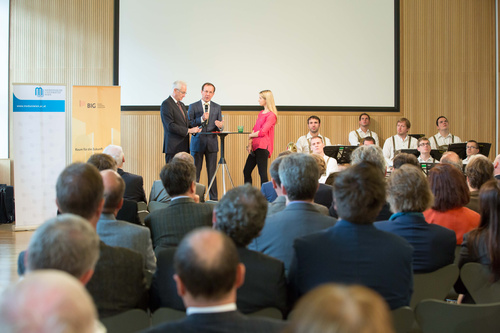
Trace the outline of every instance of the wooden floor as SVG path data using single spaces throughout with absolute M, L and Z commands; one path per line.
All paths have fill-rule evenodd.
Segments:
M 30 239 L 34 231 L 20 231 L 16 232 L 12 231 L 12 224 L 2 224 L 0 227 L 0 293 L 8 286 L 12 283 L 18 281 L 17 266 L 17 259 L 20 252 L 26 250 Z

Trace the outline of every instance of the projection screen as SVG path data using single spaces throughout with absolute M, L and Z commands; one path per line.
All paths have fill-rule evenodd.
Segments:
M 224 0 L 143 1 L 119 0 L 119 43 L 118 72 L 115 79 L 122 88 L 122 109 L 143 109 L 147 107 L 158 107 L 171 92 L 173 80 L 185 80 L 188 85 L 188 93 L 183 102 L 190 103 L 200 99 L 201 84 L 211 81 L 216 87 L 215 101 L 227 108 L 242 109 L 257 105 L 257 92 L 266 89 L 271 89 L 281 110 L 367 110 L 398 111 L 399 105 L 398 14 L 399 0 L 312 0 L 308 1 L 288 0 L 256 0 L 246 1 Z

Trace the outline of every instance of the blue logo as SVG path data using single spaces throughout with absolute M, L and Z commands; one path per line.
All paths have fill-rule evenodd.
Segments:
M 44 97 L 44 91 L 42 87 L 36 87 L 35 90 L 35 96 L 40 97 Z

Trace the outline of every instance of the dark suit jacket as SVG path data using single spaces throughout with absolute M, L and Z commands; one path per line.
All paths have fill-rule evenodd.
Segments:
M 181 111 L 171 96 L 169 96 L 161 105 L 160 111 L 164 132 L 164 140 L 163 151 L 164 153 L 173 155 L 179 152 L 190 152 L 189 147 L 189 137 L 188 133 L 189 125 L 188 118 L 185 106 L 181 101 L 180 103 L 183 110 L 181 113 Z
M 470 194 L 470 200 L 468 204 L 464 206 L 478 213 L 480 213 L 479 206 L 479 191 L 471 191 Z
M 170 196 L 165 189 L 163 185 L 161 180 L 155 180 L 152 186 L 149 199 L 149 202 L 155 201 L 158 202 L 164 202 L 162 203 L 170 202 L 171 198 Z M 200 198 L 200 202 L 204 202 L 205 191 L 206 189 L 205 185 L 197 183 L 196 184 L 196 193 Z
M 245 248 L 238 248 L 240 260 L 246 267 L 245 280 L 244 285 L 237 290 L 237 307 L 242 313 L 249 314 L 268 307 L 274 307 L 280 309 L 285 316 L 287 309 L 287 292 L 285 280 L 283 263 L 275 259 L 254 251 L 249 250 Z M 175 282 L 172 277 L 175 272 L 173 260 L 176 248 L 166 248 L 160 250 L 157 254 L 157 270 L 153 277 L 150 293 L 150 308 L 152 312 L 158 308 L 163 307 L 167 307 L 182 311 L 185 311 L 185 307 L 181 298 L 178 296 Z
M 389 203 L 386 202 L 379 213 L 375 220 L 376 221 L 384 221 L 389 220 L 392 215 L 392 212 L 390 211 L 390 207 Z M 329 208 L 329 215 L 335 218 L 339 218 L 338 214 L 334 206 L 334 201 L 331 206 Z
M 413 258 L 413 272 L 420 273 L 431 272 L 454 262 L 454 256 L 456 245 L 456 236 L 454 231 L 435 224 L 428 224 L 423 216 L 409 214 L 397 216 L 393 221 L 376 222 L 374 225 L 377 229 L 389 232 L 404 238 L 414 247 Z
M 198 135 L 200 134 L 192 136 L 191 141 L 191 151 L 196 152 L 218 152 L 218 140 L 217 135 Z M 220 105 L 211 101 L 210 104 L 210 111 L 209 118 L 206 125 L 202 129 L 203 132 L 219 131 L 219 128 L 215 124 L 215 120 L 222 121 L 221 109 Z M 204 112 L 204 107 L 201 100 L 189 105 L 188 114 L 191 127 L 197 127 L 202 125 L 201 118 Z
M 126 172 L 119 168 L 118 167 L 117 171 L 120 175 L 124 181 L 126 186 L 125 191 L 123 198 L 137 202 L 144 201 L 142 202 L 147 202 L 143 186 L 143 177 L 141 176 Z
M 203 227 L 212 227 L 212 215 L 214 205 L 207 203 L 195 203 L 193 199 L 184 197 L 172 200 L 168 207 L 150 213 L 145 220 L 145 224 L 151 228 L 151 235 L 153 242 L 153 247 L 159 246 L 168 247 L 173 247 L 177 246 L 186 234 L 196 228 Z
M 138 216 L 138 209 L 137 202 L 125 199 L 124 199 L 122 207 L 118 212 L 116 218 L 119 220 L 121 220 L 136 224 L 141 225 L 141 222 Z
M 259 237 L 255 238 L 249 246 L 249 249 L 263 253 L 284 262 L 285 270 L 289 270 L 293 254 L 293 243 L 295 239 L 325 229 L 334 225 L 336 221 L 334 218 L 323 215 L 317 211 L 312 203 L 296 202 L 290 204 L 282 211 L 267 217 L 263 228 Z
M 262 184 L 261 189 L 261 193 L 266 197 L 267 201 L 271 203 L 275 201 L 277 197 L 278 197 L 276 192 L 271 181 L 270 181 Z
M 361 284 L 378 292 L 388 303 L 391 309 L 409 305 L 413 287 L 412 258 L 413 249 L 407 241 L 396 235 L 376 229 L 372 224 L 364 225 L 357 225 L 340 219 L 334 227 L 296 240 L 294 244 L 295 252 L 289 278 L 290 285 L 294 298 L 298 298 L 317 286 L 326 283 Z
M 332 205 L 333 199 L 333 187 L 329 185 L 323 184 L 320 183 L 318 189 L 314 198 L 314 202 L 318 204 L 322 205 L 328 208 Z
M 285 322 L 261 317 L 248 317 L 237 311 L 202 314 L 192 314 L 181 320 L 160 325 L 152 328 L 146 331 L 152 333 L 158 332 L 201 333 L 232 333 L 236 332 L 241 333 L 268 333 L 281 332 L 286 324 Z

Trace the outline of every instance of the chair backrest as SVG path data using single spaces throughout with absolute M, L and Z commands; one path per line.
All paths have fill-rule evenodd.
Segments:
M 408 306 L 404 306 L 391 311 L 395 333 L 408 333 L 412 329 L 414 321 L 414 317 L 413 310 Z
M 264 317 L 281 320 L 283 319 L 283 315 L 281 311 L 277 308 L 269 307 L 270 308 L 265 308 L 253 313 L 246 315 L 253 317 Z
M 108 333 L 131 333 L 141 331 L 145 329 L 150 327 L 150 318 L 148 313 L 141 309 L 132 309 L 114 316 L 101 319 L 101 323 L 106 327 Z
M 153 313 L 152 318 L 152 326 L 154 326 L 167 322 L 176 321 L 182 319 L 186 317 L 186 313 L 183 311 L 181 311 L 170 308 L 163 307 L 158 309 Z
M 467 290 L 476 303 L 477 304 L 491 303 L 500 302 L 500 281 L 493 283 L 490 282 L 490 271 L 487 266 L 477 263 L 467 263 L 461 268 L 460 275 L 462 281 Z
M 431 332 L 448 333 L 463 333 L 467 332 L 496 333 L 500 331 L 500 303 L 474 305 L 470 304 L 456 304 L 433 300 L 424 300 L 418 304 L 415 310 L 415 317 L 423 333 Z
M 459 272 L 458 266 L 454 264 L 450 264 L 433 272 L 427 273 L 414 274 L 414 284 L 413 293 L 410 304 L 411 309 L 415 309 L 416 305 L 422 300 L 427 299 L 431 299 L 444 300 L 444 299 L 458 278 Z
M 149 213 L 147 205 L 145 202 L 142 201 L 137 203 L 138 209 L 138 216 L 140 221 L 143 226 L 144 224 L 145 218 Z

